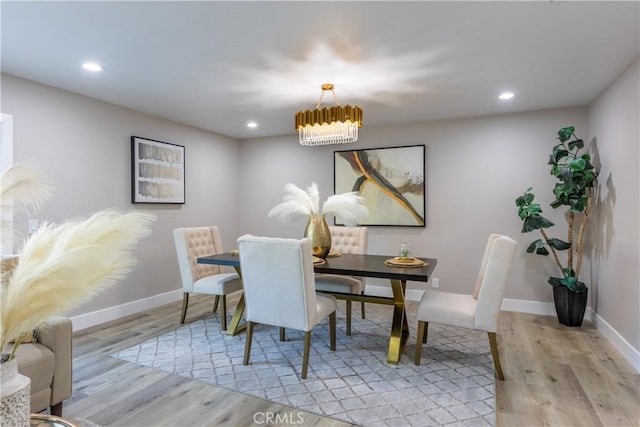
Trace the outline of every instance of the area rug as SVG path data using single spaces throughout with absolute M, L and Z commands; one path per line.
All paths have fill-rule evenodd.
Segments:
M 366 319 L 360 319 L 359 304 L 354 304 L 352 336 L 345 335 L 344 303 L 338 303 L 337 351 L 330 351 L 327 320 L 313 329 L 308 377 L 305 381 L 300 379 L 303 345 L 303 333 L 287 329 L 287 342 L 279 341 L 279 328 L 258 325 L 254 332 L 250 364 L 242 365 L 245 341 L 245 333 L 233 337 L 221 332 L 218 316 L 211 316 L 182 326 L 177 329 L 113 354 L 116 358 L 240 392 L 310 412 L 366 427 L 389 426 L 492 426 L 496 424 L 494 373 L 487 336 L 484 332 L 433 324 L 429 325 L 428 344 L 423 346 L 421 366 L 413 364 L 415 345 L 415 321 L 409 309 L 411 336 L 399 365 L 391 365 L 386 362 L 392 307 L 374 304 L 366 304 Z

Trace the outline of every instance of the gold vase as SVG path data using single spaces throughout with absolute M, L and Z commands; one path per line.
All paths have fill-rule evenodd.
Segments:
M 311 239 L 312 247 L 312 252 L 314 256 L 324 259 L 328 256 L 331 246 L 331 233 L 323 215 L 318 217 L 310 217 L 304 231 L 304 237 L 307 237 Z

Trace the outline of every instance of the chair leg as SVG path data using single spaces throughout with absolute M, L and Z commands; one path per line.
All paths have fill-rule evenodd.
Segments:
M 216 295 L 214 301 L 214 303 L 212 313 L 215 313 L 217 309 L 219 301 L 219 295 Z
M 425 344 L 427 343 L 428 327 L 428 322 L 425 322 L 425 332 L 422 341 L 423 344 Z
M 308 332 L 305 332 L 304 344 L 303 361 L 301 378 L 305 379 L 307 378 L 307 374 L 309 361 L 310 347 L 311 339 L 311 331 L 306 331 Z
M 221 330 L 226 330 L 227 328 L 227 312 L 226 299 L 226 295 L 222 295 L 221 298 L 221 310 L 220 315 L 221 321 L 220 319 L 221 326 Z
M 428 323 L 422 321 L 418 321 L 416 341 L 415 356 L 414 361 L 415 365 L 420 365 L 421 357 L 421 351 L 423 339 L 426 335 L 426 331 Z
M 185 321 L 188 304 L 189 298 L 189 293 L 185 292 L 183 295 L 182 311 L 181 312 L 180 322 L 182 325 Z
M 336 351 L 336 313 L 334 310 L 334 312 L 330 314 L 329 318 L 330 336 L 330 347 L 332 351 Z
M 363 301 L 361 301 L 361 315 L 362 319 L 365 319 L 365 302 Z
M 351 335 L 351 321 L 352 301 L 350 300 L 346 300 L 346 335 L 349 336 Z
M 249 364 L 250 354 L 252 342 L 253 329 L 255 324 L 254 322 L 247 322 L 246 333 L 246 337 L 244 357 L 243 363 L 244 365 L 248 365 Z
M 284 327 L 280 327 L 280 341 L 284 342 L 286 339 L 285 329 Z
M 494 332 L 488 332 L 488 334 L 491 350 L 493 360 L 497 376 L 500 381 L 504 381 L 505 380 L 500 361 L 497 344 L 496 333 Z
M 50 413 L 55 416 L 62 417 L 62 412 L 63 402 L 58 402 L 60 403 L 51 406 L 50 409 Z

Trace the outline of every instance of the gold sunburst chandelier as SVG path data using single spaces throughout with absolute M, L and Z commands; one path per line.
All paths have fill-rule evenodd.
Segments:
M 362 126 L 362 117 L 363 113 L 361 107 L 348 105 L 341 106 L 334 91 L 334 85 L 330 83 L 326 83 L 321 86 L 322 91 L 318 102 L 314 110 L 299 111 L 295 116 L 295 128 L 299 135 L 299 140 L 300 144 L 310 146 L 332 144 L 351 143 L 357 141 L 358 137 L 358 128 Z M 330 91 L 333 95 L 336 105 L 328 108 L 320 108 L 325 91 Z

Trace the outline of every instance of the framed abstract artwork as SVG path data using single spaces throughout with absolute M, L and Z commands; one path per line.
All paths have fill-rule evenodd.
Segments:
M 361 221 L 360 226 L 390 226 L 425 227 L 425 145 L 420 145 L 344 151 L 334 151 L 334 194 L 356 191 L 364 198 L 369 211 L 369 217 Z
M 131 141 L 132 187 L 132 203 L 150 203 L 185 204 L 185 147 L 179 145 L 133 136 Z

